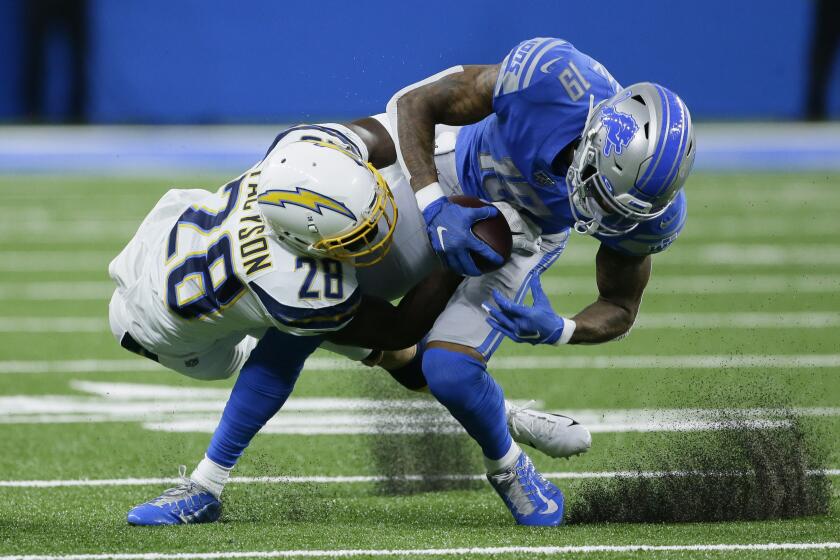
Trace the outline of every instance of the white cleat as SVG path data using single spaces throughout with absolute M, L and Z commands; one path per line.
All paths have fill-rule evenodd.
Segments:
M 529 402 L 521 408 L 505 401 L 505 406 L 508 426 L 512 437 L 517 443 L 532 447 L 553 458 L 567 458 L 586 452 L 591 446 L 591 435 L 588 429 L 570 417 L 558 414 L 547 413 L 528 408 L 534 401 Z

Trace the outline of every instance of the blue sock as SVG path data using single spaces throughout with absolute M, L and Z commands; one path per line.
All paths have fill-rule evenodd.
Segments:
M 294 336 L 271 328 L 259 342 L 242 368 L 224 410 L 221 420 L 215 431 L 206 454 L 209 459 L 219 465 L 229 468 L 233 467 L 253 438 L 269 419 L 273 417 L 285 402 L 292 390 L 306 359 L 318 346 L 323 338 L 319 336 Z
M 510 449 L 512 441 L 507 425 L 503 392 L 501 388 L 487 372 L 485 364 L 465 354 L 438 348 L 432 348 L 425 351 L 423 359 L 423 371 L 431 392 L 451 413 L 481 447 L 485 456 L 493 460 L 502 458 Z

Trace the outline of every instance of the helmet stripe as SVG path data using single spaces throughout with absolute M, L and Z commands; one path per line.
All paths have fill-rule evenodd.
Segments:
M 669 118 L 668 110 L 669 108 L 667 102 L 662 109 L 662 116 L 660 124 L 660 129 L 656 147 L 651 162 L 639 182 L 638 187 L 640 193 L 647 194 L 642 190 L 649 181 L 662 156 L 662 149 L 664 144 L 665 132 L 667 129 Z M 661 88 L 657 85 L 655 85 L 658 92 L 662 98 Z
M 660 191 L 662 192 L 673 183 L 676 178 L 686 154 L 685 149 L 690 136 L 686 117 L 687 111 L 685 106 L 681 99 L 671 93 L 670 96 L 671 100 L 675 105 L 674 110 L 679 116 L 679 122 L 674 123 L 675 126 L 679 126 L 680 132 L 680 138 L 677 151 L 677 156 L 673 163 L 672 168 L 666 178 Z
M 675 95 L 660 86 L 655 85 L 662 101 L 663 117 L 653 163 L 649 166 L 640 182 L 639 189 L 648 199 L 652 199 L 664 192 L 671 183 L 683 157 L 683 150 L 687 136 L 687 132 L 685 124 L 685 108 Z M 643 189 L 649 185 L 655 187 L 657 192 L 647 192 Z

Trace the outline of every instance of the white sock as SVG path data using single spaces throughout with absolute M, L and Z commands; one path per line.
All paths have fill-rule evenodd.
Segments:
M 521 452 L 522 452 L 520 448 L 515 442 L 511 442 L 511 446 L 507 452 L 500 458 L 495 460 L 484 457 L 484 464 L 488 473 L 493 474 L 506 470 L 516 464 L 516 462 Z
M 190 475 L 190 478 L 208 490 L 218 499 L 223 491 L 224 486 L 228 479 L 232 468 L 226 468 L 215 463 L 208 458 L 205 456 Z

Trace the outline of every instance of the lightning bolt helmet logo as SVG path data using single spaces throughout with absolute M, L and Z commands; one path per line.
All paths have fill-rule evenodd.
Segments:
M 314 191 L 302 187 L 298 187 L 293 190 L 269 190 L 258 197 L 258 203 L 263 204 L 284 207 L 289 204 L 311 210 L 319 214 L 323 215 L 323 210 L 330 210 L 348 218 L 353 221 L 357 221 L 356 217 L 348 207 L 339 201 Z

